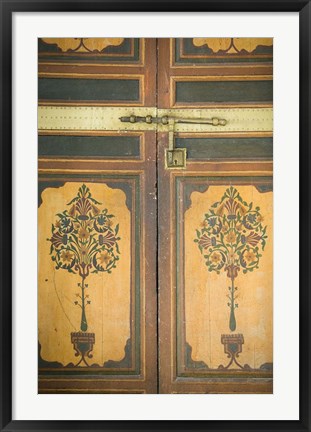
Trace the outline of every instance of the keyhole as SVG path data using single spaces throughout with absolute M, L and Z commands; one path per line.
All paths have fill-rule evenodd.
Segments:
M 175 158 L 174 163 L 174 165 L 177 165 L 177 161 L 178 162 Z

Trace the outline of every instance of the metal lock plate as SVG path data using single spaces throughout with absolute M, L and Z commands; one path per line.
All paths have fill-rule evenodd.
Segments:
M 173 148 L 175 149 L 165 149 L 165 167 L 171 169 L 185 169 L 186 167 L 186 157 L 187 155 L 186 148 L 177 148 L 179 149 Z

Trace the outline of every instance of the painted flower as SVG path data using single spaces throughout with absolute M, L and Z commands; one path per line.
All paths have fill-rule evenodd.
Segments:
M 97 223 L 101 226 L 105 223 L 106 219 L 107 218 L 103 215 L 100 215 L 97 219 Z
M 199 243 L 200 246 L 204 249 L 206 249 L 212 245 L 211 238 L 206 235 L 205 233 L 204 235 L 202 235 L 198 243 Z
M 258 223 L 260 223 L 264 221 L 264 217 L 262 215 L 258 214 L 256 219 Z
M 107 265 L 111 259 L 111 258 L 110 254 L 106 251 L 103 251 L 98 258 L 98 259 L 102 265 Z
M 83 220 L 88 220 L 88 214 L 91 210 L 92 208 L 91 204 L 89 200 L 83 197 L 79 199 L 76 204 L 76 209 L 79 214 L 78 219 Z
M 227 244 L 228 243 L 235 243 L 236 241 L 236 234 L 232 231 L 230 231 L 226 237 Z
M 101 213 L 94 221 L 94 228 L 97 232 L 102 233 L 103 233 L 106 231 L 107 227 L 107 217 L 102 214 Z
M 78 233 L 79 238 L 82 240 L 87 240 L 89 238 L 90 234 L 88 230 L 82 227 L 81 227 Z
M 73 257 L 73 256 L 71 252 L 67 250 L 63 251 L 61 255 L 61 259 L 65 262 L 71 262 Z
M 220 263 L 221 259 L 221 257 L 220 253 L 216 252 L 213 252 L 211 255 L 210 259 L 213 264 L 217 264 Z
M 236 219 L 236 215 L 238 211 L 239 207 L 239 204 L 232 198 L 231 198 L 227 200 L 225 204 L 225 207 L 228 213 L 228 218 L 229 220 L 233 220 Z
M 224 233 L 229 230 L 229 227 L 225 222 L 222 227 L 222 230 L 220 230 Z
M 81 245 L 80 250 L 82 256 L 86 256 L 88 251 L 87 248 L 88 247 L 82 246 Z
M 256 260 L 256 257 L 253 251 L 249 250 L 247 250 L 244 254 L 243 256 L 245 261 L 249 262 L 248 263 L 252 262 Z
M 99 237 L 99 244 L 102 245 L 106 245 L 109 247 L 113 247 L 116 242 L 116 239 L 113 233 L 108 230 L 106 230 L 105 233 L 105 235 L 100 234 Z
M 66 245 L 68 240 L 67 235 L 64 235 L 59 232 L 54 232 L 50 240 L 53 245 L 57 248 L 61 246 L 62 245 Z
M 232 250 L 228 253 L 229 262 L 233 263 L 237 258 L 237 257 L 236 253 Z
M 252 224 L 254 224 L 256 221 L 256 214 L 249 214 L 247 217 L 248 222 Z
M 217 222 L 217 218 L 215 217 L 213 218 L 209 218 L 208 221 L 209 226 L 213 227 L 215 226 Z
M 201 223 L 200 226 L 203 228 L 207 228 L 208 227 L 208 223 L 207 220 L 204 219 Z
M 70 219 L 68 218 L 62 218 L 60 222 L 61 226 L 61 231 L 65 233 L 70 233 L 73 229 L 73 225 Z
M 246 215 L 248 216 L 244 216 L 243 221 L 243 225 L 246 229 L 250 230 L 254 229 L 253 225 L 252 225 L 256 220 L 256 215 Z
M 256 246 L 259 241 L 263 238 L 256 233 L 252 231 L 246 238 L 246 242 L 252 246 Z
M 67 203 L 69 209 L 57 214 L 56 219 L 56 224 L 52 224 L 52 230 L 51 237 L 46 240 L 51 241 L 50 253 L 57 269 L 63 269 L 71 273 L 77 274 L 84 279 L 88 276 L 90 272 L 96 273 L 101 272 L 111 272 L 112 268 L 116 267 L 115 262 L 119 260 L 119 249 L 117 244 L 120 239 L 117 235 L 119 228 L 118 224 L 114 230 L 110 228 L 112 224 L 110 221 L 113 215 L 108 214 L 108 209 L 100 209 L 101 204 L 93 198 L 90 189 L 83 184 L 78 190 L 77 194 L 71 201 Z M 101 266 L 98 257 L 100 254 L 100 261 L 106 265 Z M 86 331 L 84 323 L 80 330 Z
M 63 218 L 61 221 L 61 223 L 62 227 L 67 228 L 69 227 L 71 223 L 70 219 L 66 218 Z

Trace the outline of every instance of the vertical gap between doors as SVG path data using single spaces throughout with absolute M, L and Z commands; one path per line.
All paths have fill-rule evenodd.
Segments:
M 160 322 L 159 321 L 159 248 L 159 213 L 158 190 L 158 163 L 159 157 L 158 153 L 159 149 L 158 144 L 158 128 L 156 131 L 156 181 L 155 185 L 156 199 L 157 204 L 156 207 L 156 266 L 156 297 L 157 301 L 156 310 L 156 320 L 157 324 L 156 329 L 157 335 L 156 339 L 157 343 L 157 352 L 156 366 L 157 376 L 157 394 L 159 394 L 160 382 L 160 362 L 159 358 L 160 354 L 159 333 Z M 156 116 L 158 116 L 158 101 L 159 93 L 158 89 L 159 79 L 158 81 L 159 74 L 158 70 L 159 62 L 159 50 L 158 37 L 156 40 L 156 69 L 155 73 L 156 85 Z

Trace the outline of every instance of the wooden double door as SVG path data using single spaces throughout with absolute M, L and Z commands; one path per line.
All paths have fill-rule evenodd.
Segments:
M 215 38 L 173 39 L 41 38 L 38 42 L 39 73 L 38 140 L 38 378 L 39 393 L 271 393 L 273 380 L 272 278 L 273 274 L 272 187 L 273 153 L 272 130 L 272 39 Z

